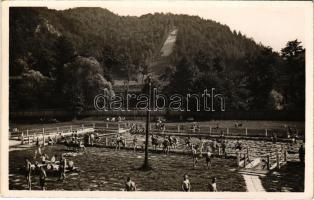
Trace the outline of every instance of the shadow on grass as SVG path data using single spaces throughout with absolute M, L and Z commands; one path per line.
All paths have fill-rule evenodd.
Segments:
M 265 177 L 261 177 L 262 184 L 266 191 L 269 192 L 304 192 L 304 164 L 303 164 L 299 162 L 286 162 L 288 163 L 279 170 L 268 173 Z

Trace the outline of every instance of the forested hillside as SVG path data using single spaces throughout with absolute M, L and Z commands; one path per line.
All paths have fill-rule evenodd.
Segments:
M 215 88 L 226 97 L 226 109 L 253 110 L 265 109 L 270 110 L 286 109 L 295 110 L 304 110 L 305 66 L 304 49 L 298 41 L 291 41 L 280 53 L 274 52 L 269 48 L 256 43 L 242 33 L 230 30 L 228 26 L 210 20 L 206 20 L 196 16 L 165 14 L 161 13 L 149 14 L 140 17 L 124 16 L 119 16 L 105 9 L 99 8 L 78 8 L 61 11 L 51 10 L 44 8 L 10 8 L 10 76 L 15 78 L 10 79 L 10 107 L 12 111 L 21 109 L 70 108 L 80 111 L 91 106 L 94 93 L 98 92 L 105 88 L 113 95 L 112 80 L 116 79 L 133 80 L 139 80 L 142 74 L 146 73 L 154 59 L 159 56 L 161 47 L 170 31 L 175 27 L 178 31 L 174 50 L 163 67 L 166 71 L 161 77 L 155 77 L 154 84 L 166 93 L 170 94 L 174 92 L 185 94 L 192 91 L 198 93 L 207 88 Z M 162 81 L 168 85 L 160 84 Z M 87 92 L 93 91 L 92 95 Z

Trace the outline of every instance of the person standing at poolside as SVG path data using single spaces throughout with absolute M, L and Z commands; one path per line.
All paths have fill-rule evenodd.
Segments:
M 206 164 L 207 168 L 210 168 L 211 166 L 212 153 L 210 152 L 209 147 L 206 154 Z
M 46 176 L 47 178 L 46 172 L 43 166 L 40 166 L 39 177 L 39 181 L 41 189 L 44 190 L 46 189 Z
M 197 151 L 195 147 L 193 146 L 195 145 L 191 145 L 191 149 L 193 161 L 193 165 L 195 168 L 198 161 L 197 152 Z
M 301 163 L 304 164 L 305 158 L 304 160 L 305 156 L 305 149 L 302 143 L 299 149 L 299 158 Z
M 60 158 L 59 173 L 60 171 L 60 176 L 59 180 L 64 180 L 66 177 L 65 173 L 66 167 L 66 159 L 65 159 L 63 154 L 62 153 Z
M 32 172 L 31 167 L 31 163 L 28 158 L 25 158 L 25 173 L 27 184 L 28 189 L 31 190 L 31 184 L 32 186 L 31 177 L 31 170 Z

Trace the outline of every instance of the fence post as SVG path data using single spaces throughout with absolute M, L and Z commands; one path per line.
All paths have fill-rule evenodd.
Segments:
M 59 127 L 57 127 L 57 135 L 59 132 Z
M 30 143 L 30 136 L 28 136 L 28 143 L 30 146 L 31 141 Z
M 267 157 L 267 170 L 270 170 L 270 158 L 268 154 Z
M 45 129 L 43 127 L 42 137 L 43 135 L 43 146 L 45 146 L 45 138 L 44 133 L 45 135 Z
M 265 137 L 269 136 L 268 135 L 268 132 L 266 128 L 265 130 Z
M 150 122 L 149 126 L 150 124 L 149 129 L 150 130 L 152 130 L 152 124 Z
M 177 131 L 179 134 L 180 130 L 180 125 L 177 125 Z
M 106 129 L 108 129 L 108 123 L 106 123 Z
M 24 144 L 24 133 L 22 131 L 21 136 L 21 144 Z
M 284 162 L 287 162 L 287 150 L 284 150 Z
M 84 132 L 84 124 L 82 124 L 82 129 Z
M 246 127 L 245 129 L 245 131 L 246 137 L 248 135 L 248 131 Z
M 29 135 L 29 131 L 27 129 L 26 133 L 26 137 L 30 136 Z
M 108 144 L 108 138 L 106 136 L 105 141 L 105 145 L 107 148 Z
M 246 165 L 246 159 L 247 157 L 245 153 L 244 154 L 244 169 Z
M 227 128 L 226 135 L 229 135 L 229 128 Z
M 210 126 L 209 125 L 210 131 L 209 133 L 211 134 L 212 132 L 212 127 Z
M 276 157 L 277 169 L 280 169 L 280 167 L 279 154 L 278 149 L 276 149 Z
M 73 131 L 72 126 L 71 124 L 70 128 L 70 132 L 72 132 Z
M 95 123 L 93 123 L 93 129 L 95 129 Z

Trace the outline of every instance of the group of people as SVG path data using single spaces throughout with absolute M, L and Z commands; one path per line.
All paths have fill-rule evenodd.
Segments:
M 200 132 L 200 128 L 199 124 L 195 123 L 193 123 L 190 128 L 190 129 L 194 134 L 196 131 Z
M 191 188 L 191 183 L 187 174 L 186 173 L 183 177 L 183 179 L 181 187 L 183 192 L 190 192 L 192 187 Z M 218 192 L 217 187 L 217 179 L 216 177 L 212 177 L 211 180 L 208 185 L 208 191 L 214 192 Z
M 296 139 L 300 138 L 299 137 L 299 130 L 295 127 L 293 127 L 287 126 L 287 137 L 289 140 L 290 138 L 292 143 L 296 143 Z
M 127 125 L 130 129 L 130 133 L 133 134 L 139 135 L 140 134 L 144 134 L 145 130 L 143 126 L 140 124 L 133 123 L 131 124 L 127 124 Z
M 155 126 L 156 130 L 161 130 L 161 131 L 165 129 L 165 125 L 163 121 L 162 119 L 161 121 L 160 117 L 156 122 Z
M 68 150 L 79 151 L 81 148 L 84 152 L 85 150 L 85 145 L 81 138 L 77 134 L 73 132 L 70 138 L 69 139 L 65 138 L 64 140 L 64 144 L 67 148 Z
M 63 154 L 61 154 L 59 161 L 58 158 L 57 160 L 58 156 L 54 154 L 49 160 L 49 156 L 45 153 L 42 153 L 42 150 L 40 145 L 36 148 L 35 153 L 33 158 L 34 162 L 32 163 L 29 158 L 25 158 L 25 163 L 24 168 L 27 185 L 28 189 L 31 190 L 32 188 L 32 176 L 38 175 L 39 181 L 39 185 L 42 190 L 46 190 L 46 185 L 47 171 L 51 170 L 52 171 L 57 172 L 59 176 L 59 180 L 63 180 L 66 178 L 65 171 L 67 167 L 67 162 Z M 68 165 L 72 168 L 74 168 L 74 164 L 71 160 Z M 38 161 L 38 158 L 40 158 L 40 161 Z
M 125 120 L 125 117 L 118 116 L 117 119 L 114 117 L 110 118 L 108 117 L 104 120 L 110 122 L 110 121 L 113 122 L 117 122 L 115 121 L 120 122 Z
M 191 183 L 187 174 L 184 174 L 183 179 L 181 186 L 181 190 L 184 192 L 190 192 L 192 187 L 191 188 Z M 125 183 L 125 191 L 136 191 L 137 189 L 135 182 L 129 177 L 127 177 L 127 179 Z M 212 177 L 208 184 L 208 191 L 214 192 L 218 192 L 217 187 L 217 179 L 216 177 Z
M 163 152 L 168 155 L 170 152 L 170 148 L 172 148 L 176 149 L 179 143 L 179 141 L 177 137 L 168 135 L 169 136 L 164 136 L 163 140 L 162 140 L 156 135 L 152 135 L 151 138 L 152 145 L 154 150 L 158 149 L 156 148 L 162 146 Z

